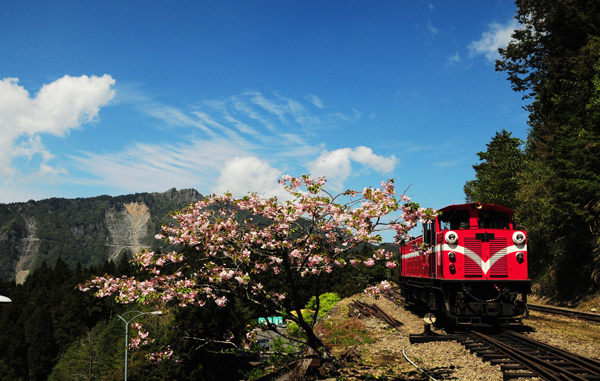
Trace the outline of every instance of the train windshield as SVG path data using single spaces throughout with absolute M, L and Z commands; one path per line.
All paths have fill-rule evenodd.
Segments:
M 508 213 L 501 212 L 495 211 L 483 210 L 478 211 L 478 220 L 479 228 L 484 229 L 509 229 L 509 217 Z
M 447 230 L 452 229 L 452 230 L 463 229 L 469 229 L 469 219 L 470 217 L 469 210 L 464 209 L 462 210 L 455 210 L 450 212 L 446 212 L 442 214 L 439 218 L 440 223 L 443 230 Z

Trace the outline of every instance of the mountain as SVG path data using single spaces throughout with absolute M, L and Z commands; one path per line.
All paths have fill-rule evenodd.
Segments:
M 72 199 L 54 198 L 38 201 L 31 200 L 25 203 L 0 204 L 0 278 L 7 280 L 15 279 L 18 283 L 22 283 L 30 272 L 45 262 L 52 266 L 60 256 L 73 269 L 79 263 L 83 267 L 103 264 L 106 260 L 117 259 L 122 252 L 130 255 L 146 247 L 157 247 L 158 244 L 154 237 L 161 223 L 169 222 L 168 212 L 182 208 L 204 197 L 194 189 L 177 190 L 173 188 L 163 193 L 140 193 L 115 197 L 105 196 Z

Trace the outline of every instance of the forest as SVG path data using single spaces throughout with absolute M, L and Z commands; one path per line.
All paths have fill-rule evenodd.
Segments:
M 134 275 L 136 268 L 125 255 L 117 263 L 110 261 L 83 269 L 78 265 L 74 270 L 60 257 L 52 268 L 44 263 L 19 286 L 13 281 L 0 282 L 0 295 L 9 296 L 13 302 L 0 305 L 0 380 L 122 380 L 124 376 L 125 325 L 118 315 L 126 317 L 130 311 L 152 311 L 151 306 L 127 305 L 116 302 L 114 298 L 96 298 L 90 293 L 81 292 L 77 286 L 97 274 Z M 183 337 L 201 337 L 218 340 L 230 332 L 240 335 L 246 334 L 248 324 L 256 324 L 261 312 L 251 305 L 238 302 L 223 309 L 214 304 L 203 307 L 186 308 L 165 316 L 144 316 L 137 320 L 150 327 L 156 344 L 143 349 L 129 352 L 128 380 L 235 380 L 243 378 L 244 371 L 250 372 L 249 358 L 233 351 L 223 351 L 218 347 L 207 346 L 200 348 L 196 341 Z M 335 271 L 320 284 L 321 292 L 333 292 L 343 298 L 362 291 L 368 284 L 391 277 L 391 270 L 379 265 L 362 272 Z M 179 355 L 178 360 L 153 363 L 146 358 L 152 349 L 166 344 Z M 312 280 L 307 279 L 302 286 L 302 300 L 307 304 L 316 287 Z M 370 255 L 369 249 L 360 255 Z
M 518 7 L 517 17 L 523 28 L 514 32 L 513 39 L 506 48 L 500 49 L 500 59 L 496 61 L 496 70 L 507 74 L 512 88 L 530 102 L 526 108 L 529 114 L 527 140 L 523 141 L 505 130 L 497 132 L 485 149 L 478 154 L 480 162 L 474 165 L 476 179 L 465 183 L 466 200 L 500 204 L 514 209 L 519 225 L 528 231 L 529 269 L 538 293 L 563 301 L 576 301 L 598 291 L 600 284 L 600 23 L 600 4 L 595 1 L 537 1 L 521 0 L 516 2 Z

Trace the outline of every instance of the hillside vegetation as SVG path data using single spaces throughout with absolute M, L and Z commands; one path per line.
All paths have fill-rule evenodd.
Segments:
M 16 279 L 18 283 L 22 283 L 31 270 L 38 268 L 44 262 L 52 266 L 60 257 L 69 266 L 74 269 L 78 263 L 84 268 L 90 266 L 98 266 L 110 259 L 117 259 L 120 253 L 127 252 L 129 256 L 145 247 L 157 247 L 157 242 L 154 237 L 158 231 L 160 222 L 167 222 L 169 213 L 203 197 L 193 189 L 179 191 L 172 189 L 163 193 L 141 193 L 114 197 L 108 196 L 70 199 L 54 198 L 24 203 L 0 204 L 0 278 L 7 280 Z

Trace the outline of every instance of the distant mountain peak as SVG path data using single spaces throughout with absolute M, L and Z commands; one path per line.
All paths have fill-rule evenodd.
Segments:
M 178 190 L 174 187 L 162 193 L 153 193 L 153 195 L 161 197 L 169 201 L 180 202 L 193 202 L 198 200 L 203 197 L 198 191 L 192 188 Z

